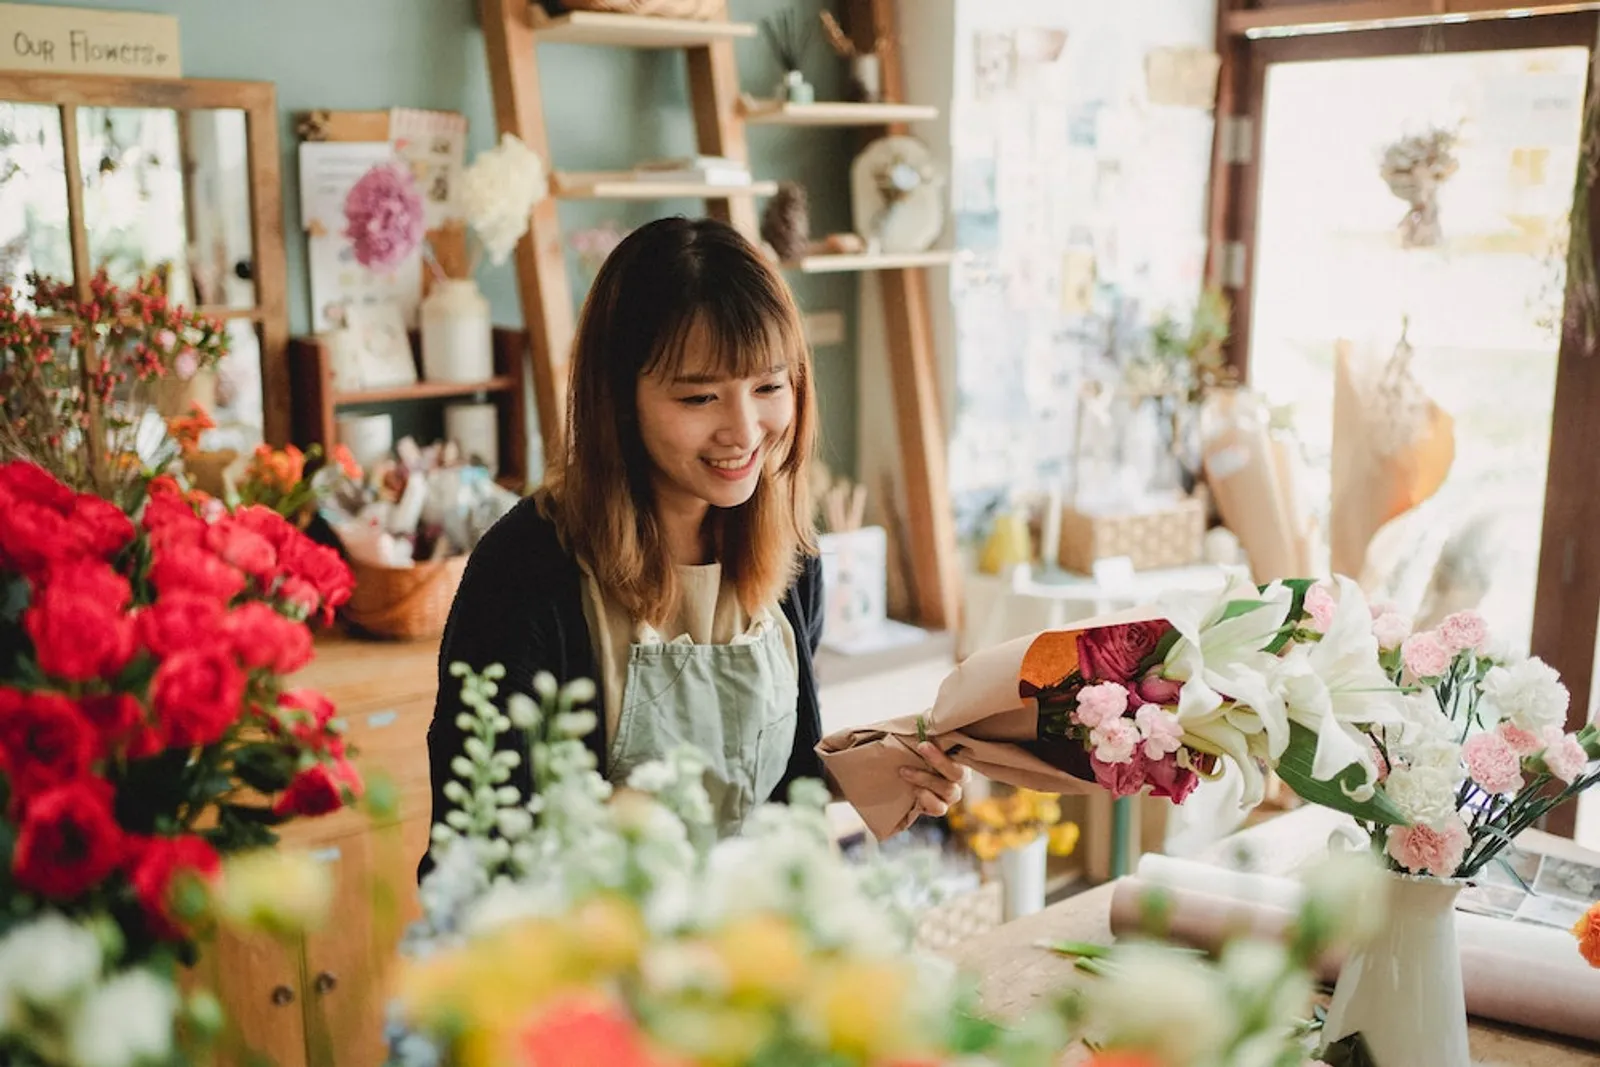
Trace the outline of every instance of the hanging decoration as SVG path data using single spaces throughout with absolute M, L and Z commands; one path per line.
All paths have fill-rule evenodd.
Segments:
M 1380 174 L 1392 193 L 1409 204 L 1409 210 L 1399 224 L 1403 248 L 1433 247 L 1439 243 L 1442 233 L 1438 217 L 1438 188 L 1456 172 L 1460 164 L 1454 153 L 1457 137 L 1454 130 L 1434 128 L 1424 133 L 1405 136 L 1387 147 L 1381 161 Z

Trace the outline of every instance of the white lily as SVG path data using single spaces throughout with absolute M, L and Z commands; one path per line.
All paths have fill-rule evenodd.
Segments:
M 1294 645 L 1269 674 L 1272 686 L 1284 703 L 1289 719 L 1318 735 L 1311 773 L 1317 780 L 1331 780 L 1353 764 L 1361 766 L 1369 783 L 1377 777 L 1377 766 L 1360 726 L 1400 724 L 1405 718 L 1404 694 L 1392 684 L 1380 665 L 1378 644 L 1371 630 L 1369 606 L 1356 582 L 1339 575 L 1339 598 L 1333 621 L 1319 641 Z
M 1261 593 L 1247 580 L 1231 574 L 1221 594 L 1178 595 L 1160 603 L 1161 610 L 1181 636 L 1169 650 L 1160 672 L 1165 679 L 1181 682 L 1177 716 L 1187 731 L 1223 720 L 1242 733 L 1265 732 L 1267 757 L 1275 760 L 1289 744 L 1288 718 L 1281 698 L 1267 681 L 1278 657 L 1265 651 L 1285 621 L 1293 591 L 1274 583 Z M 1230 602 L 1258 601 L 1261 605 L 1225 619 Z

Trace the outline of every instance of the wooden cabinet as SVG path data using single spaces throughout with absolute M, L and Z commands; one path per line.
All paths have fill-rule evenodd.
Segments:
M 206 949 L 196 976 L 218 994 L 230 1024 L 218 1062 L 241 1066 L 263 1056 L 276 1067 L 376 1067 L 384 1060 L 383 1019 L 394 975 L 397 943 L 405 925 L 417 918 L 416 866 L 427 846 L 431 817 L 431 792 L 425 740 L 436 688 L 437 642 L 369 642 L 336 635 L 319 641 L 317 659 L 292 682 L 322 691 L 334 702 L 356 753 L 355 762 L 368 782 L 385 776 L 397 789 L 399 804 L 395 817 L 379 824 L 359 809 L 297 822 L 283 832 L 283 847 L 303 849 L 333 869 L 335 895 L 329 921 L 322 930 L 288 945 L 263 935 L 221 937 Z

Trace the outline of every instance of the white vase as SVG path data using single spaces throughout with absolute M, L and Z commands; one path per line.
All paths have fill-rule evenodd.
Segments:
M 421 356 L 424 376 L 430 382 L 480 382 L 493 377 L 492 327 L 489 305 L 473 279 L 445 279 L 436 283 L 419 308 Z
M 1047 856 L 1047 838 L 1042 834 L 1027 845 L 1001 852 L 998 858 L 1003 894 L 1003 921 L 1008 921 L 1042 910 L 1045 903 Z
M 1424 876 L 1392 874 L 1389 879 L 1388 914 L 1382 930 L 1363 948 L 1351 954 L 1343 964 L 1324 1026 L 1325 1045 L 1359 1031 L 1377 1063 L 1383 1067 L 1469 1067 L 1470 1061 L 1463 982 L 1454 911 L 1455 899 L 1467 883 Z

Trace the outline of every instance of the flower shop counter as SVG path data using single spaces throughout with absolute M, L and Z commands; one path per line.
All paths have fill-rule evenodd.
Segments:
M 945 950 L 945 955 L 980 979 L 985 1009 L 1006 1016 L 1021 1016 L 1047 995 L 1082 977 L 1072 959 L 1040 947 L 1041 943 L 1072 941 L 1112 945 L 1111 912 L 1116 883 L 1106 883 Z M 1323 848 L 1341 817 L 1325 809 L 1308 807 L 1283 814 L 1224 839 L 1198 858 L 1223 866 L 1235 865 L 1241 855 L 1249 855 L 1255 871 L 1286 875 Z M 1501 1025 L 1474 1018 L 1469 1021 L 1471 1052 L 1475 1064 L 1532 1067 L 1593 1067 L 1598 1061 L 1592 1048 L 1552 1035 Z M 1080 1050 L 1064 1062 L 1071 1064 L 1087 1061 L 1088 1054 Z

